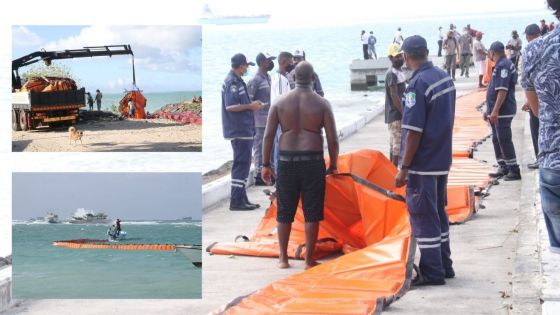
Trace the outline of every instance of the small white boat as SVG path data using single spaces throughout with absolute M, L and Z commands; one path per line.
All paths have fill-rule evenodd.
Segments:
M 56 224 L 56 223 L 60 223 L 59 219 L 57 214 L 50 212 L 51 213 L 47 213 L 47 215 L 44 219 L 47 223 Z

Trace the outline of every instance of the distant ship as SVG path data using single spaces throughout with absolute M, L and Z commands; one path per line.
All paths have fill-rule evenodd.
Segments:
M 51 213 L 47 213 L 47 215 L 44 219 L 46 222 L 54 224 L 59 223 L 60 223 L 59 219 L 57 214 L 50 212 Z
M 271 15 L 267 14 L 257 15 L 218 15 L 213 13 L 208 4 L 206 4 L 203 11 L 202 16 L 199 20 L 200 24 L 230 25 L 231 24 L 259 24 L 268 23 Z
M 76 211 L 76 212 L 72 218 L 70 218 L 69 223 L 74 224 L 78 224 L 101 223 L 109 223 L 110 221 L 107 215 L 101 212 L 97 213 L 94 213 L 86 210 L 82 208 L 81 208 Z

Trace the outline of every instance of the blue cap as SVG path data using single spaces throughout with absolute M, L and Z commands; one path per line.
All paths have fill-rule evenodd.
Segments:
M 489 49 L 491 51 L 503 51 L 505 48 L 502 42 L 498 41 L 492 43 Z
M 422 37 L 418 35 L 415 35 L 408 37 L 405 39 L 401 48 L 405 53 L 409 53 L 413 51 L 417 51 L 422 49 L 426 49 L 427 51 L 427 44 L 426 40 Z
M 247 62 L 245 55 L 239 53 L 231 57 L 231 64 L 233 68 L 236 68 L 240 66 L 241 65 L 249 65 L 253 66 L 256 64 L 252 62 Z
M 540 34 L 540 29 L 538 25 L 536 24 L 530 24 L 525 28 L 525 32 L 523 32 L 527 35 L 536 35 Z

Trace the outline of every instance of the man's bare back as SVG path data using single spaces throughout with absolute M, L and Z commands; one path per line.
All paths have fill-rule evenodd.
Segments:
M 334 119 L 331 107 L 328 101 L 311 90 L 311 79 L 313 75 L 313 67 L 308 63 L 298 65 L 300 77 L 295 89 L 282 97 L 273 105 L 269 114 L 269 125 L 273 126 L 280 125 L 282 132 L 279 144 L 279 150 L 284 151 L 323 151 L 323 144 L 322 129 L 324 128 L 328 139 L 330 136 L 336 138 L 336 128 L 334 123 Z

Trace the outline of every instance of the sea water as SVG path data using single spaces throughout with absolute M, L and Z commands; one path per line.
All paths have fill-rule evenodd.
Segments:
M 444 19 L 427 19 L 423 20 L 380 24 L 373 20 L 369 23 L 362 23 L 353 25 L 311 26 L 302 27 L 286 24 L 229 25 L 225 26 L 205 26 L 203 30 L 203 78 L 204 118 L 203 131 L 204 137 L 205 171 L 209 171 L 232 159 L 231 145 L 222 136 L 221 109 L 221 89 L 223 81 L 230 68 L 230 57 L 237 53 L 244 53 L 250 61 L 255 62 L 256 55 L 260 52 L 267 52 L 275 56 L 283 50 L 291 52 L 297 49 L 304 49 L 308 61 L 312 63 L 321 80 L 326 98 L 332 104 L 337 125 L 341 127 L 359 118 L 364 112 L 378 110 L 384 105 L 384 87 L 364 91 L 350 92 L 350 73 L 349 66 L 354 59 L 362 59 L 362 45 L 360 39 L 360 30 L 373 31 L 378 41 L 376 46 L 377 56 L 386 56 L 388 46 L 392 41 L 397 28 L 401 26 L 404 37 L 419 34 L 426 38 L 431 55 L 437 54 L 438 27 L 442 26 L 444 32 L 449 29 L 449 23 L 455 23 L 460 33 L 465 25 L 470 23 L 474 29 L 484 32 L 483 44 L 488 48 L 493 41 L 500 40 L 505 44 L 510 39 L 512 30 L 517 30 L 526 46 L 523 34 L 525 26 L 531 23 L 537 23 L 542 18 L 551 19 L 546 16 L 522 13 L 510 16 L 475 18 L 449 16 Z M 254 74 L 257 68 L 251 66 L 249 72 L 243 79 L 247 82 Z M 459 75 L 457 83 L 461 81 Z
M 104 249 L 71 249 L 52 246 L 53 241 L 79 239 L 107 239 L 107 225 L 53 224 L 16 222 L 12 225 L 13 241 L 13 294 L 16 299 L 74 298 L 137 298 L 141 299 L 156 298 L 201 298 L 201 286 L 202 278 L 201 269 L 194 267 L 181 252 L 151 251 L 135 251 Z M 122 222 L 122 230 L 127 232 L 127 240 L 112 243 L 112 244 L 201 244 L 201 222 L 136 221 L 138 222 Z
M 143 92 L 143 94 L 146 98 L 147 102 L 145 110 L 151 113 L 168 104 L 180 103 L 186 101 L 191 101 L 193 96 L 201 96 L 201 91 L 180 91 L 176 92 Z M 110 110 L 113 105 L 118 109 L 119 102 L 125 95 L 124 91 L 123 93 L 103 93 L 102 104 L 102 110 Z M 97 106 L 94 101 L 94 110 L 97 110 Z M 86 103 L 86 110 L 90 108 Z M 95 97 L 95 93 L 91 92 L 93 97 Z

